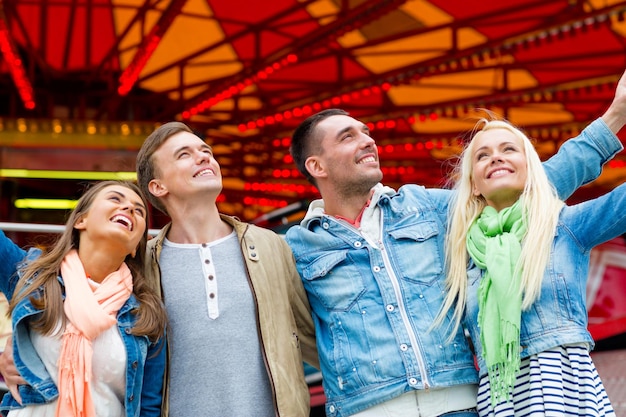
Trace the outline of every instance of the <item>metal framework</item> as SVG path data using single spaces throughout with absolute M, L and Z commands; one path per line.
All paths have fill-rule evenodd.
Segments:
M 209 139 L 229 181 L 225 193 L 225 210 L 249 219 L 277 207 L 316 196 L 295 171 L 288 154 L 289 136 L 298 122 L 311 113 L 329 107 L 341 107 L 372 126 L 379 145 L 393 150 L 384 153 L 385 181 L 394 186 L 407 182 L 440 185 L 443 177 L 442 160 L 458 149 L 456 138 L 467 128 L 476 108 L 487 108 L 536 133 L 538 140 L 558 143 L 601 114 L 611 101 L 615 84 L 625 67 L 626 1 L 526 0 L 471 2 L 456 0 L 405 1 L 277 0 L 270 2 L 199 0 L 88 1 L 52 0 L 5 0 L 0 18 L 0 42 L 4 59 L 0 68 L 0 118 L 59 119 L 111 122 L 183 120 Z M 409 153 L 391 149 L 404 145 L 425 151 Z M 258 183 L 284 184 L 260 191 Z

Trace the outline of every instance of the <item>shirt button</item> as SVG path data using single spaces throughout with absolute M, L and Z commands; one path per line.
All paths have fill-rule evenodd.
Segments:
M 214 276 L 213 275 L 209 275 L 208 278 L 209 280 L 213 280 L 214 278 Z
M 413 386 L 417 385 L 417 379 L 415 378 L 411 378 L 409 379 L 409 383 L 412 387 Z
M 132 368 L 135 369 L 139 368 L 138 367 L 138 363 L 139 362 L 135 361 L 132 363 Z
M 131 401 L 131 403 L 134 399 L 134 395 L 132 393 L 129 398 L 129 401 Z
M 249 249 L 254 250 L 255 248 L 255 246 L 253 245 L 249 245 Z
M 215 294 L 214 293 L 210 293 L 209 296 L 211 299 L 215 298 Z
M 358 248 L 359 248 L 363 245 L 362 244 L 360 241 L 356 241 L 355 243 L 354 241 L 354 246 Z
M 381 268 L 379 266 L 375 266 L 372 268 L 374 272 L 379 272 Z
M 332 413 L 336 412 L 335 411 L 335 407 L 336 406 L 332 405 L 329 407 L 329 411 Z
M 208 259 L 206 259 L 204 260 L 205 264 L 209 264 L 210 262 L 210 260 Z
M 408 346 L 406 344 L 402 344 L 401 343 L 400 348 L 402 351 L 406 351 L 408 350 Z
M 207 247 L 207 244 L 206 243 L 202 243 L 202 247 L 205 248 Z
M 393 309 L 395 309 L 393 305 L 390 304 L 386 306 L 387 311 L 391 312 L 395 310 Z
M 329 230 L 329 226 L 328 223 L 324 223 L 323 222 L 322 227 L 327 230 L 328 228 Z M 332 409 L 332 406 L 331 407 Z

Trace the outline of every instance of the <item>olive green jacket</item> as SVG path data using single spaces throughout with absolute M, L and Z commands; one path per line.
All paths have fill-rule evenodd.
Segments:
M 319 369 L 319 363 L 315 343 L 314 327 L 311 316 L 309 304 L 294 262 L 293 254 L 284 240 L 272 231 L 242 222 L 230 216 L 221 215 L 223 221 L 231 225 L 236 232 L 245 261 L 249 282 L 256 305 L 259 337 L 267 370 L 272 387 L 277 416 L 286 417 L 308 416 L 310 395 L 304 377 L 303 360 Z M 163 297 L 158 263 L 164 239 L 168 232 L 171 224 L 167 224 L 157 236 L 148 242 L 147 266 L 146 271 L 148 280 L 158 293 Z M 162 416 L 167 417 L 169 413 L 168 390 L 168 373 L 166 368 Z

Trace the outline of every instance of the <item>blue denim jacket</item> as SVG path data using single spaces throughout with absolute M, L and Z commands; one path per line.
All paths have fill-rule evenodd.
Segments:
M 610 192 L 596 199 L 572 206 L 565 206 L 561 211 L 551 252 L 550 261 L 543 278 L 540 297 L 528 310 L 522 312 L 520 335 L 521 357 L 525 358 L 556 346 L 578 343 L 587 343 L 592 349 L 594 342 L 587 329 L 588 315 L 586 304 L 586 293 L 590 252 L 593 247 L 626 233 L 626 184 L 622 184 Z M 469 276 L 469 283 L 465 324 L 469 330 L 477 354 L 481 377 L 487 373 L 477 324 L 478 310 L 477 293 L 482 271 L 475 267 Z
M 369 242 L 352 226 L 331 216 L 325 215 L 305 218 L 301 225 L 292 227 L 287 233 L 286 238 L 295 255 L 297 266 L 309 298 L 316 327 L 317 343 L 325 392 L 327 399 L 326 410 L 329 417 L 351 415 L 414 389 L 441 388 L 459 384 L 478 383 L 478 378 L 472 354 L 462 330 L 457 333 L 452 343 L 446 343 L 452 311 L 443 326 L 430 330 L 431 326 L 441 307 L 445 294 L 444 245 L 451 191 L 426 188 L 414 185 L 404 185 L 395 194 L 382 196 L 377 203 L 382 213 L 382 242 Z M 602 165 L 623 147 L 600 118 L 593 123 L 576 139 L 567 142 L 544 167 L 563 198 L 567 197 L 581 185 L 594 179 L 600 174 Z
M 132 295 L 117 314 L 118 327 L 127 352 L 126 390 L 125 407 L 127 417 L 160 416 L 160 411 L 166 350 L 162 340 L 152 344 L 146 336 L 135 336 L 130 333 L 136 321 L 136 316 L 130 312 L 140 306 L 137 299 Z M 58 389 L 36 353 L 28 334 L 28 322 L 41 312 L 36 310 L 28 299 L 23 299 L 12 314 L 14 359 L 18 370 L 28 384 L 19 386 L 19 391 L 24 405 L 46 403 L 58 398 Z M 17 283 L 19 272 L 26 263 L 35 259 L 41 254 L 40 249 L 31 249 L 27 252 L 17 246 L 0 231 L 0 290 L 10 299 Z M 5 416 L 10 409 L 22 408 L 8 392 L 4 396 L 0 405 L 0 410 Z M 58 278 L 62 285 L 62 277 Z

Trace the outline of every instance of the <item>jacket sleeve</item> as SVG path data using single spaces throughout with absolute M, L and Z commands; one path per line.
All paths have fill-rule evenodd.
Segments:
M 141 396 L 140 417 L 161 417 L 161 407 L 163 395 L 164 375 L 166 363 L 166 354 L 165 337 L 161 337 L 156 343 L 150 343 L 148 350 L 144 370 L 144 376 Z
M 560 148 L 557 154 L 544 163 L 544 167 L 549 179 L 555 187 L 560 198 L 565 201 L 581 186 L 593 181 L 601 174 L 603 165 L 623 149 L 622 144 L 607 126 L 603 120 L 599 118 L 593 122 L 578 136 L 565 142 Z
M 566 208 L 563 212 L 563 216 L 567 216 L 564 223 L 568 230 L 575 238 L 579 247 L 584 251 L 589 251 L 594 247 L 626 233 L 626 210 L 623 209 L 626 205 L 626 183 L 623 183 L 611 191 L 597 198 Z
M 0 229 L 0 292 L 4 293 L 9 300 L 12 296 L 18 279 L 17 272 L 17 265 L 25 259 L 27 252 L 22 249 L 6 236 Z
M 299 274 L 296 268 L 295 260 L 292 252 L 288 244 L 282 239 L 280 239 L 283 250 L 291 256 L 293 262 L 289 262 L 288 270 L 289 282 L 292 289 L 290 292 L 292 309 L 299 332 L 299 342 L 304 361 L 318 369 L 320 368 L 315 336 L 314 324 L 308 299 Z

